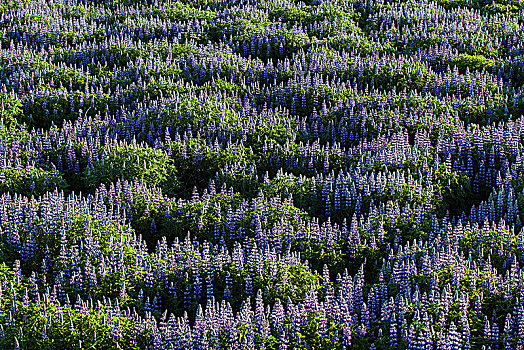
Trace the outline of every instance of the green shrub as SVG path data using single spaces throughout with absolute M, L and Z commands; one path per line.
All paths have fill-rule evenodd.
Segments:
M 453 59 L 453 64 L 459 68 L 459 71 L 464 72 L 469 68 L 470 71 L 480 71 L 484 69 L 487 70 L 491 70 L 494 64 L 494 61 L 483 56 L 479 55 L 460 54 L 460 55 Z
M 22 168 L 18 169 L 14 167 L 7 167 L 4 169 L 0 169 L 0 193 L 8 192 L 11 193 L 19 193 L 28 196 L 35 195 L 39 195 L 51 190 L 65 188 L 67 184 L 63 178 L 55 171 L 50 171 L 35 167 Z
M 177 171 L 171 158 L 163 151 L 151 148 L 145 145 L 141 146 L 135 143 L 108 149 L 102 159 L 96 161 L 84 171 L 83 179 L 87 187 L 94 188 L 102 183 L 106 184 L 116 181 L 121 178 L 126 180 L 141 179 L 149 185 L 162 187 L 165 192 L 168 193 L 175 191 L 178 187 Z
M 0 93 L 0 119 L 2 123 L 9 127 L 13 126 L 18 125 L 17 117 L 22 113 L 22 105 L 21 101 L 17 99 L 13 96 L 5 93 Z

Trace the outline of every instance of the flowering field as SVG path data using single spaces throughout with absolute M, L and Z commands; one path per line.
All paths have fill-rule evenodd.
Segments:
M 0 349 L 443 349 L 524 350 L 524 0 L 305 0 L 2 0 L 0 4 Z

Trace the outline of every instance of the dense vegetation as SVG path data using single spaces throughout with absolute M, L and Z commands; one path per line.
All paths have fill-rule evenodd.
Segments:
M 523 0 L 305 0 L 21 0 L 0 3 L 0 349 L 443 349 L 524 349 L 524 4 Z

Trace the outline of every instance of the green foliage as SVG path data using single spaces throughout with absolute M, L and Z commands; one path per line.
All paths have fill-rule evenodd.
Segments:
M 161 60 L 165 60 L 168 56 L 173 57 L 177 57 L 185 54 L 189 54 L 195 51 L 195 47 L 190 44 L 178 44 L 169 46 L 163 45 L 152 47 L 149 44 L 142 48 L 122 46 L 113 44 L 108 46 L 107 50 L 111 56 L 110 57 L 121 66 L 134 61 L 138 58 L 147 59 L 152 55 L 159 58 Z
M 15 10 L 24 6 L 25 6 L 31 2 L 31 0 L 4 0 L 0 5 L 0 14 L 10 11 Z
M 90 96 L 91 101 L 84 101 L 82 93 L 78 91 L 70 93 L 64 88 L 52 89 L 48 94 L 37 95 L 24 106 L 24 113 L 21 120 L 26 123 L 31 127 L 49 128 L 52 124 L 61 126 L 66 120 L 73 120 L 81 116 L 94 116 L 97 112 L 106 110 L 116 112 L 115 102 L 112 102 L 112 98 L 108 93 L 96 94 Z M 84 102 L 89 105 L 84 106 L 85 111 L 71 108 L 74 106 L 79 106 Z
M 154 186 L 160 186 L 168 193 L 172 193 L 178 189 L 177 172 L 172 160 L 165 152 L 142 145 L 134 144 L 106 148 L 104 156 L 100 159 L 96 161 L 84 171 L 83 178 L 88 187 L 93 189 L 102 183 L 107 184 L 122 178 L 127 180 L 142 179 L 146 184 Z
M 446 172 L 442 165 L 434 174 L 434 190 L 438 195 L 434 203 L 435 211 L 440 218 L 448 212 L 451 215 L 460 215 L 462 212 L 466 212 L 472 203 L 472 199 L 475 197 L 471 188 L 471 179 L 470 179 L 462 173 L 456 172 Z
M 463 73 L 468 69 L 471 71 L 491 70 L 494 64 L 494 60 L 478 55 L 461 54 L 453 59 L 452 63 L 458 67 L 460 72 Z
M 9 94 L 4 93 L 0 93 L 0 119 L 4 125 L 10 127 L 14 127 L 18 126 L 18 118 L 22 112 L 22 105 L 21 101 L 17 99 L 13 96 Z
M 61 190 L 67 190 L 68 185 L 62 173 L 59 173 L 55 167 L 42 164 L 35 165 L 31 160 L 36 158 L 34 150 L 28 149 L 23 151 L 23 155 L 27 158 L 28 162 L 22 162 L 18 164 L 7 164 L 0 171 L 0 193 L 21 194 L 29 197 L 41 195 L 48 191 Z M 2 123 L 0 126 L 0 136 L 6 148 L 17 148 L 30 142 L 32 136 L 24 125 L 14 124 L 7 125 Z
M 292 343 L 293 349 L 322 349 L 331 350 L 340 349 L 342 345 L 338 340 L 338 336 L 342 331 L 342 325 L 336 324 L 330 320 L 327 323 L 327 330 L 323 332 L 320 329 L 320 322 L 322 322 L 319 316 L 311 312 L 304 323 L 300 328 L 300 332 L 294 335 L 297 341 Z
M 437 3 L 447 9 L 462 7 L 481 10 L 482 13 L 493 14 L 508 14 L 511 16 L 519 16 L 519 9 L 521 9 L 521 3 L 517 0 L 495 0 L 491 1 L 477 0 L 437 0 Z
M 4 290 L 0 302 L 1 309 L 0 318 L 5 325 L 9 321 L 10 327 L 5 327 L 5 336 L 0 338 L 0 348 L 14 348 L 14 338 L 16 337 L 22 349 L 31 349 L 36 348 L 48 350 L 57 349 L 72 349 L 80 347 L 86 349 L 116 349 L 137 350 L 145 347 L 149 339 L 149 330 L 136 330 L 133 322 L 127 318 L 113 314 L 111 324 L 108 320 L 111 308 L 101 303 L 99 309 L 85 313 L 67 306 L 59 306 L 47 300 L 44 305 L 41 301 L 29 300 L 21 296 L 28 291 L 27 277 L 15 277 L 13 272 L 4 265 L 0 265 L 0 276 L 4 282 L 11 285 L 11 289 Z M 52 322 L 45 316 L 50 315 Z M 46 327 L 45 334 L 42 330 Z
M 278 19 L 284 22 L 289 22 L 312 23 L 314 20 L 311 15 L 309 11 L 307 11 L 307 7 L 285 7 L 281 5 L 276 5 L 278 6 L 269 13 L 269 19 L 272 20 Z
M 11 166 L 0 170 L 0 193 L 5 193 L 5 192 L 22 194 L 28 196 L 32 195 L 37 196 L 46 192 L 58 189 L 65 189 L 67 185 L 64 179 L 54 170 L 47 170 L 37 167 L 30 167 L 18 169 Z
M 164 20 L 177 21 L 185 21 L 190 19 L 209 20 L 212 16 L 214 12 L 207 10 L 199 10 L 181 2 L 178 2 L 173 5 L 167 6 L 163 8 L 157 8 L 152 11 L 151 15 L 159 18 Z

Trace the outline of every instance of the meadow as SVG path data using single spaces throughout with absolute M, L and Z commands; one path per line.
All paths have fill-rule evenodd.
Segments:
M 524 0 L 97 0 L 4 0 L 0 2 L 0 349 L 224 349 L 524 350 Z

